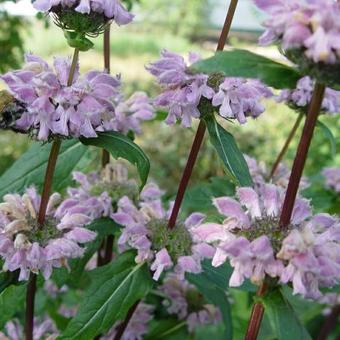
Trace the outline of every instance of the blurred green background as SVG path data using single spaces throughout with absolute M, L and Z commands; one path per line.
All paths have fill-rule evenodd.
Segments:
M 147 91 L 150 96 L 155 96 L 159 89 L 143 66 L 159 57 L 159 52 L 164 48 L 186 55 L 190 51 L 196 51 L 207 57 L 214 52 L 225 9 L 229 1 L 207 0 L 141 0 L 134 4 L 133 10 L 137 15 L 134 23 L 125 27 L 112 26 L 111 59 L 113 73 L 121 73 L 124 84 L 124 92 L 128 95 L 137 90 Z M 22 62 L 23 51 L 36 53 L 51 62 L 54 55 L 71 55 L 71 50 L 67 45 L 61 30 L 57 28 L 46 18 L 31 16 L 11 16 L 2 5 L 4 1 L 0 0 L 0 72 L 18 67 Z M 150 157 L 152 165 L 151 177 L 159 182 L 161 186 L 169 190 L 170 195 L 175 193 L 196 129 L 184 129 L 178 126 L 168 126 L 158 120 L 144 125 L 144 134 L 138 137 L 137 141 Z M 282 104 L 276 104 L 272 99 L 266 103 L 266 111 L 257 121 L 251 120 L 243 126 L 236 123 L 224 123 L 225 127 L 235 135 L 241 149 L 245 153 L 265 162 L 270 166 L 276 157 L 296 119 L 296 114 Z M 254 29 L 242 24 L 246 3 L 241 1 L 241 8 L 236 13 L 236 18 L 240 24 L 232 30 L 229 45 L 248 49 L 277 59 L 281 58 L 275 48 L 260 48 L 255 44 L 259 33 L 255 24 Z M 332 154 L 330 144 L 321 130 L 317 129 L 305 173 L 311 175 L 318 174 L 321 168 L 325 166 L 340 165 L 340 155 Z M 27 137 L 1 131 L 0 136 L 0 174 L 30 146 Z M 222 166 L 207 139 L 198 160 L 192 181 L 197 183 L 210 177 L 223 174 Z M 95 48 L 89 52 L 80 55 L 81 70 L 103 69 L 102 44 L 102 37 L 95 39 Z M 332 130 L 337 142 L 337 151 L 340 146 L 340 120 L 336 117 L 322 117 L 321 120 Z M 291 146 L 286 158 L 289 165 L 293 159 L 297 142 L 297 137 Z M 260 20 L 255 12 L 254 18 Z

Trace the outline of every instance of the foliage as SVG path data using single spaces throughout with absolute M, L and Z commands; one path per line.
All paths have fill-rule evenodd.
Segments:
M 0 54 L 0 72 L 4 72 L 10 68 L 19 66 L 23 59 L 24 47 L 24 42 L 22 34 L 22 30 L 27 29 L 26 19 L 20 17 L 16 17 L 9 15 L 7 11 L 3 8 L 3 4 L 7 0 L 0 0 L 0 47 L 1 45 Z M 15 2 L 14 0 L 10 1 Z

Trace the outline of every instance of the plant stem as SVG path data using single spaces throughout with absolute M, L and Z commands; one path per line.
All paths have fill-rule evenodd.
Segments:
M 79 52 L 80 52 L 78 48 L 75 48 L 74 51 L 72 62 L 68 79 L 67 85 L 68 87 L 72 85 L 73 83 L 74 77 L 78 62 L 79 56 Z
M 111 66 L 110 61 L 110 56 L 111 52 L 110 45 L 110 30 L 111 26 L 109 26 L 105 29 L 104 36 L 104 66 L 106 73 L 110 73 Z M 103 248 L 105 247 L 105 253 L 104 257 L 101 261 L 103 265 L 108 264 L 112 259 L 112 250 L 114 242 L 114 237 L 113 235 L 109 235 L 106 240 L 105 246 Z M 110 154 L 107 150 L 103 149 L 102 154 L 102 166 L 104 169 L 108 163 L 109 165 L 110 159 Z M 98 256 L 102 256 L 100 250 Z
M 60 149 L 61 144 L 61 140 L 58 138 L 56 138 L 53 143 L 50 153 L 47 167 L 45 177 L 43 190 L 41 198 L 40 208 L 39 210 L 38 219 L 39 227 L 42 228 L 45 220 L 46 212 L 47 207 L 54 175 L 56 164 Z M 76 69 L 79 56 L 79 49 L 75 48 L 74 53 L 69 75 L 67 86 L 71 86 L 73 82 L 74 76 Z
M 34 311 L 35 299 L 36 285 L 37 275 L 32 273 L 31 272 L 27 288 L 26 303 L 26 319 L 25 328 L 26 340 L 33 340 L 34 318 Z
M 48 203 L 49 199 L 54 175 L 61 144 L 61 140 L 58 138 L 56 138 L 53 143 L 51 149 L 45 175 L 43 191 L 41 197 L 41 201 L 38 216 L 38 224 L 40 229 L 42 229 L 44 225 Z M 25 332 L 25 336 L 26 340 L 33 340 L 33 329 L 34 309 L 34 305 L 36 289 L 36 274 L 31 273 L 27 289 L 26 298 L 26 309 Z M 71 86 L 73 82 L 74 76 L 76 69 L 79 56 L 79 49 L 75 49 L 69 75 L 67 86 Z
M 321 329 L 316 340 L 327 340 L 330 335 L 337 325 L 340 314 L 340 305 L 335 305 L 332 309 L 331 313 L 329 314 L 321 328 Z
M 138 306 L 140 302 L 140 300 L 139 300 L 131 307 L 125 319 L 117 328 L 117 332 L 113 340 L 120 340 L 122 337 L 132 317 Z
M 38 218 L 39 228 L 42 229 L 45 221 L 46 212 L 50 194 L 54 174 L 58 156 L 61 144 L 61 140 L 57 138 L 53 142 L 49 157 L 44 183 L 43 192 L 42 191 L 41 201 Z
M 310 104 L 303 131 L 299 144 L 295 158 L 283 206 L 280 221 L 280 228 L 283 229 L 289 225 L 291 218 L 300 182 L 310 146 L 317 120 L 321 107 L 325 90 L 325 86 L 322 84 L 316 83 L 314 88 L 312 100 Z M 262 304 L 258 302 L 259 303 L 254 304 L 251 316 L 248 325 L 246 340 L 253 340 L 257 339 L 261 324 L 264 312 L 264 308 Z M 262 285 L 257 292 L 257 296 L 263 296 L 267 289 L 265 285 Z
M 303 117 L 304 117 L 304 113 L 300 113 L 285 143 L 276 160 L 271 170 L 270 174 L 269 179 L 272 179 L 274 175 L 277 170 L 279 165 L 283 159 L 285 155 L 288 150 L 289 146 L 295 135 L 299 127 Z
M 184 170 L 172 212 L 169 220 L 168 227 L 171 229 L 175 227 L 176 222 L 180 208 L 182 202 L 195 164 L 197 159 L 198 154 L 202 144 L 206 129 L 205 122 L 201 120 L 198 127 L 196 134 L 189 156 L 186 166 Z M 218 42 L 217 51 L 223 51 L 231 26 L 238 2 L 238 0 L 231 0 L 226 17 L 226 19 Z M 120 340 L 134 312 L 138 305 L 139 301 L 130 309 L 126 318 L 119 328 L 118 332 L 114 339 L 115 340 Z
M 259 332 L 262 320 L 264 313 L 264 307 L 261 302 L 256 302 L 253 306 L 251 315 L 247 331 L 245 338 L 245 340 L 256 340 Z M 256 294 L 259 297 L 264 295 L 267 289 L 266 283 L 262 283 L 262 284 L 259 288 Z
M 111 25 L 107 26 L 104 33 L 104 37 L 103 41 L 104 45 L 104 69 L 109 75 L 111 71 L 110 54 L 111 56 L 110 41 L 110 33 Z M 104 168 L 110 161 L 110 153 L 104 149 L 103 148 L 102 155 L 102 167 Z
M 297 194 L 303 172 L 311 142 L 324 96 L 325 89 L 325 85 L 316 83 L 314 89 L 312 100 L 309 108 L 304 127 L 300 141 L 294 161 L 290 178 L 281 214 L 280 222 L 280 226 L 283 230 L 289 225 L 291 218 Z
M 179 186 L 173 209 L 168 223 L 168 228 L 172 229 L 175 227 L 177 219 L 184 196 L 189 183 L 200 149 L 202 145 L 206 130 L 205 122 L 201 119 L 190 152 Z M 236 9 L 239 0 L 231 0 L 228 10 L 223 28 L 218 42 L 217 51 L 221 51 L 224 49 L 230 30 L 232 22 Z

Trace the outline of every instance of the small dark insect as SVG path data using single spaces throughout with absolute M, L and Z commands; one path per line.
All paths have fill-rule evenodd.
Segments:
M 4 91 L 0 91 L 0 129 L 9 129 L 13 130 L 17 132 L 23 132 L 15 127 L 15 122 L 20 118 L 22 114 L 25 110 L 25 106 L 17 100 L 7 91 L 3 90 Z

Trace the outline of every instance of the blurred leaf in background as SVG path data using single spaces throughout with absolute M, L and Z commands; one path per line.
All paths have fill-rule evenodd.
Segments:
M 24 47 L 23 49 L 24 43 L 22 32 L 27 26 L 26 21 L 23 17 L 15 16 L 11 16 L 5 9 L 3 5 L 6 1 L 4 0 L 0 0 L 0 72 L 2 73 L 11 68 L 14 68 L 19 66 L 23 59 Z M 15 2 L 14 0 L 11 2 Z

